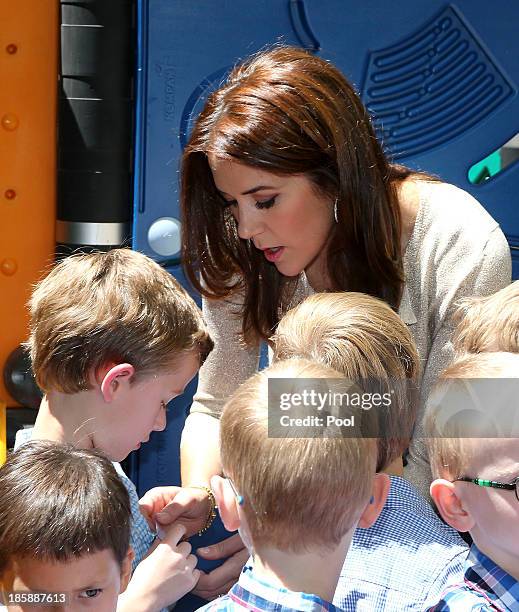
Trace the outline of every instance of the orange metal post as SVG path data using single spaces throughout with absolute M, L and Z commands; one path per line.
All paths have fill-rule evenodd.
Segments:
M 57 1 L 24 0 L 15 2 L 3 2 L 1 7 L 0 50 L 0 343 L 0 403 L 15 404 L 5 390 L 1 374 L 7 357 L 27 336 L 27 315 L 25 307 L 32 285 L 52 260 L 54 248 L 54 237 L 56 189 L 56 114 L 59 7 Z
M 6 442 L 6 405 L 0 401 L 0 466 L 5 462 L 7 453 Z

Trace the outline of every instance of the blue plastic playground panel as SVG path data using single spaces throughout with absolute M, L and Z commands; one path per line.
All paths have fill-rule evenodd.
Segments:
M 519 131 L 519 38 L 517 34 L 519 2 L 493 3 L 483 0 L 461 0 L 451 3 L 434 0 L 401 0 L 397 3 L 371 0 L 141 0 L 138 5 L 139 59 L 136 124 L 134 247 L 161 261 L 178 264 L 178 170 L 182 148 L 209 92 L 217 87 L 233 65 L 250 54 L 276 42 L 302 46 L 335 63 L 357 87 L 372 114 L 380 137 L 395 161 L 436 174 L 473 194 L 500 224 L 512 247 L 519 249 L 519 163 L 514 164 L 478 186 L 468 181 L 468 169 L 497 149 Z M 142 491 L 163 481 L 178 482 L 178 449 L 172 429 L 180 427 L 191 399 L 187 396 L 174 402 L 176 414 L 166 431 L 139 452 L 139 469 L 133 475 Z M 148 237 L 164 235 L 166 247 L 152 249 Z M 156 221 L 166 219 L 171 229 L 152 231 Z M 519 250 L 514 250 L 514 277 L 519 278 Z M 173 273 L 181 274 L 176 264 Z

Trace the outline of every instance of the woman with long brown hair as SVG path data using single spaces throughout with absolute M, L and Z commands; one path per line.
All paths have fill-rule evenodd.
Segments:
M 226 398 L 256 367 L 259 342 L 270 338 L 282 314 L 306 295 L 318 291 L 360 291 L 383 299 L 409 324 L 423 364 L 424 399 L 431 381 L 450 360 L 451 307 L 461 296 L 490 294 L 510 282 L 510 255 L 506 241 L 497 224 L 469 194 L 428 177 L 390 164 L 375 136 L 369 116 L 353 88 L 333 65 L 302 50 L 282 47 L 260 54 L 235 69 L 224 85 L 209 98 L 194 127 L 182 161 L 183 259 L 189 280 L 204 297 L 204 311 L 217 344 L 202 371 L 192 413 L 204 413 L 217 417 Z M 424 491 L 428 487 L 425 457 L 412 445 L 409 475 Z
M 182 437 L 182 484 L 207 484 L 211 475 L 219 472 L 217 420 L 226 399 L 257 367 L 260 342 L 268 341 L 284 312 L 312 293 L 326 291 L 356 291 L 379 297 L 397 311 L 412 333 L 422 362 L 420 408 L 405 475 L 427 495 L 430 469 L 421 439 L 423 407 L 432 383 L 451 358 L 451 314 L 459 297 L 490 294 L 511 282 L 510 250 L 498 225 L 468 193 L 429 176 L 390 163 L 376 137 L 367 112 L 352 86 L 332 64 L 298 48 L 278 47 L 255 56 L 235 68 L 221 88 L 211 95 L 196 122 L 182 160 L 183 261 L 188 278 L 202 295 L 204 314 L 216 346 L 200 372 L 199 387 Z

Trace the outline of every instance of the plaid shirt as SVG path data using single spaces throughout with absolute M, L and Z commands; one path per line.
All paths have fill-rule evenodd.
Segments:
M 440 520 L 427 502 L 410 483 L 399 477 L 391 477 L 391 488 L 385 506 L 376 522 L 369 529 L 357 529 L 343 567 L 333 602 L 337 606 L 348 612 L 370 612 L 382 610 L 389 612 L 418 612 L 437 602 L 448 585 L 462 580 L 464 563 L 468 553 L 468 547 L 455 531 Z
M 470 612 L 483 611 L 515 612 L 519 611 L 519 582 L 498 566 L 488 557 L 479 550 L 476 545 L 472 545 L 465 566 L 464 582 L 453 586 L 446 590 L 441 600 L 434 606 L 430 608 L 428 612 Z
M 155 538 L 155 534 L 150 529 L 144 517 L 139 510 L 139 498 L 134 484 L 124 472 L 122 468 L 118 462 L 113 462 L 114 467 L 121 479 L 127 490 L 129 495 L 132 518 L 130 537 L 130 543 L 133 549 L 135 556 L 131 569 L 135 569 L 139 562 L 144 558 Z
M 199 609 L 208 612 L 222 612 L 230 610 L 252 610 L 256 612 L 265 611 L 286 612 L 294 610 L 306 612 L 339 612 L 338 608 L 317 596 L 300 592 L 295 592 L 269 584 L 257 578 L 251 565 L 246 565 L 243 569 L 238 581 L 231 589 L 228 594 L 213 601 Z

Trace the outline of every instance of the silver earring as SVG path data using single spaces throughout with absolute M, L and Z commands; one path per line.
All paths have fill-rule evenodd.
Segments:
M 338 196 L 335 200 L 334 205 L 334 215 L 335 223 L 338 223 Z

